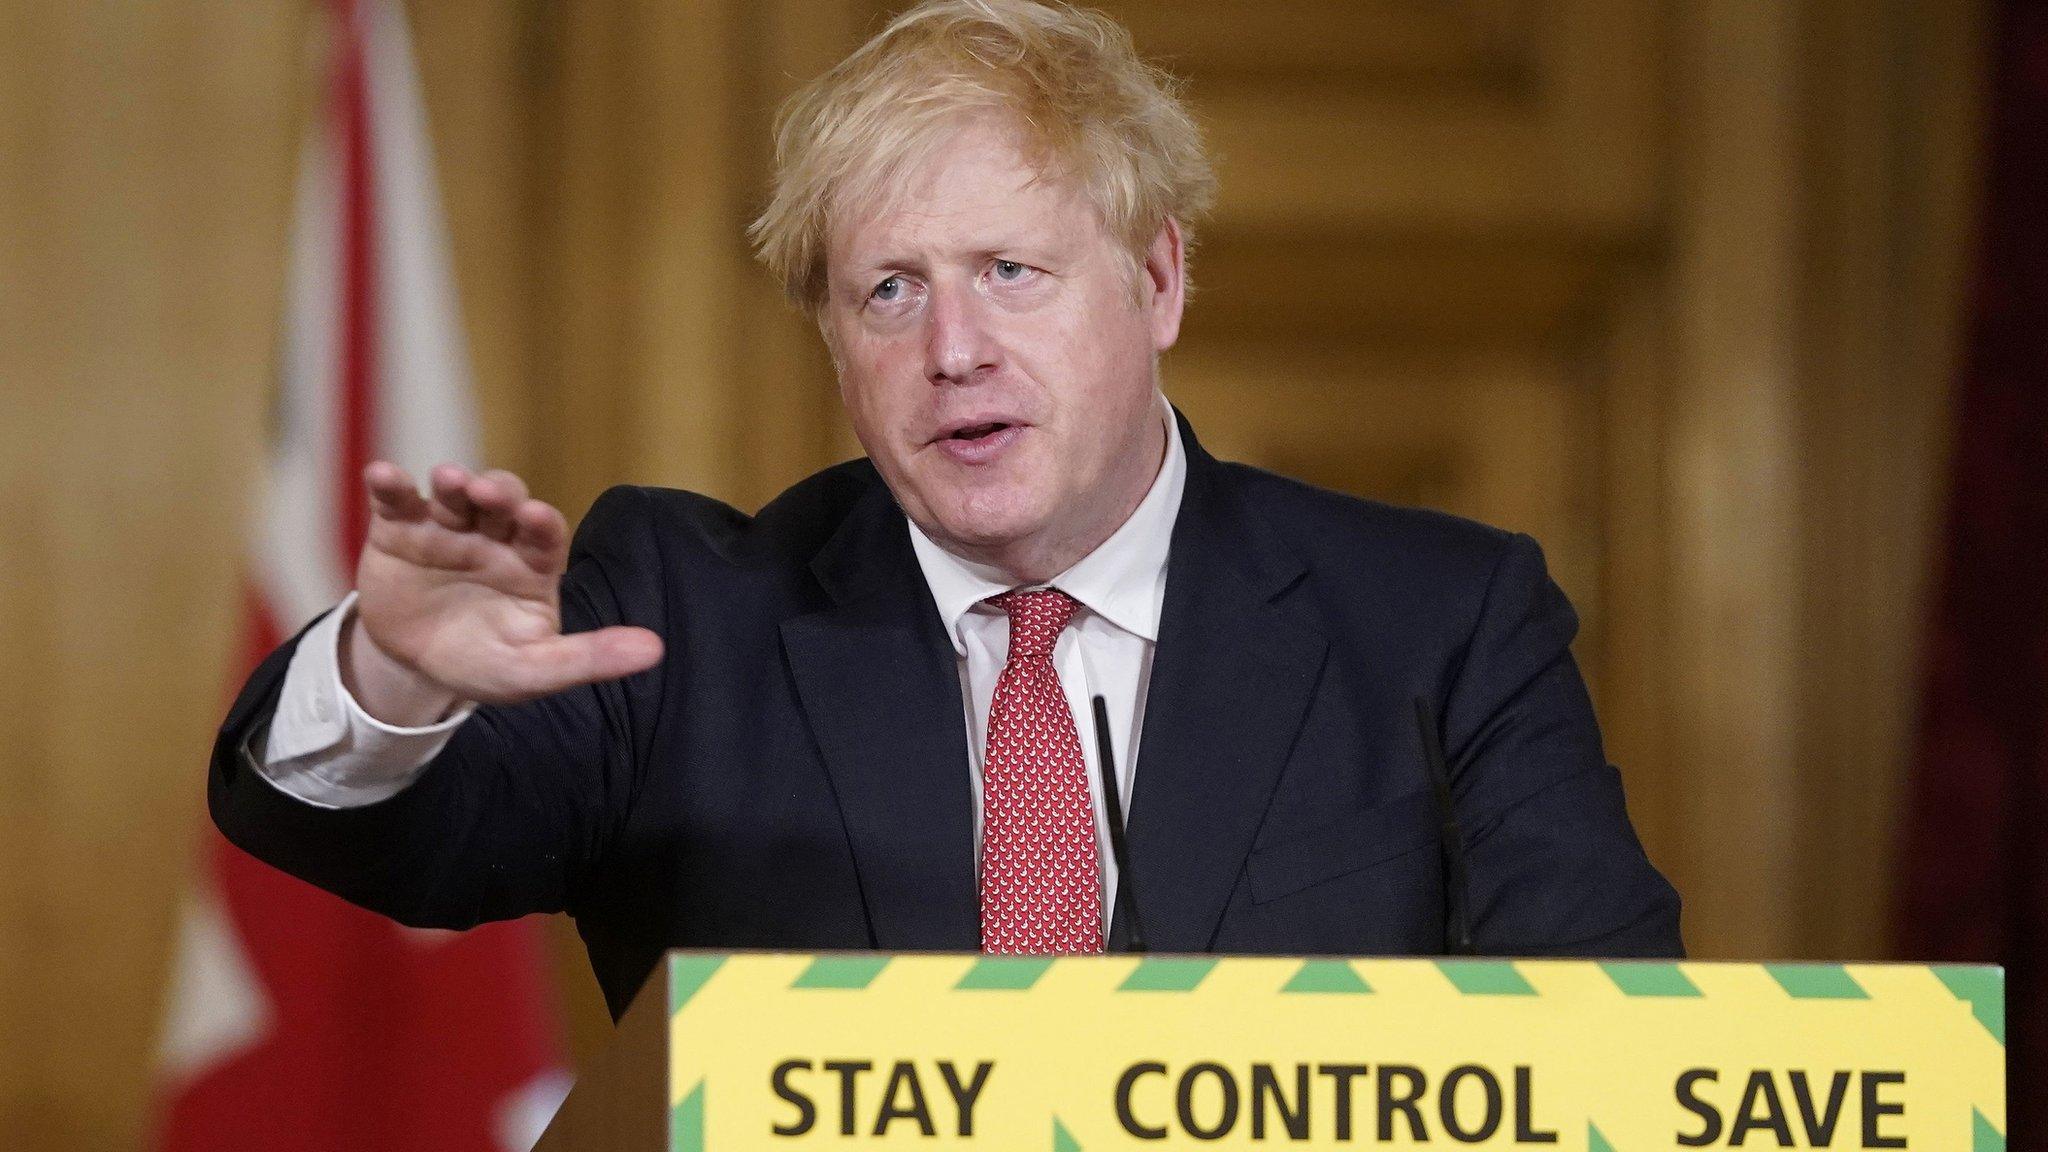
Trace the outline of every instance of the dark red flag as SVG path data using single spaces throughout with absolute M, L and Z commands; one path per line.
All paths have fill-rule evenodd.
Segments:
M 1957 421 L 1946 538 L 1928 638 L 1918 760 L 1905 813 L 1896 942 L 1904 959 L 1994 962 L 2007 965 L 2010 1148 L 2048 1151 L 2048 975 L 2041 964 L 2048 946 L 2048 3 L 2010 0 L 1996 5 L 1990 38 L 1994 71 L 1989 93 L 1987 193 L 1962 373 L 1955 392 Z
M 492 924 L 468 933 L 412 931 L 277 871 L 209 833 L 198 876 L 183 911 L 159 1060 L 157 1149 L 173 1152 L 525 1152 L 566 1090 L 534 923 Z M 328 91 L 304 152 L 284 318 L 275 438 L 250 556 L 242 676 L 281 640 L 345 593 L 368 525 L 360 472 L 373 455 L 397 460 L 418 474 L 439 460 L 475 460 L 475 427 L 417 82 L 400 12 L 390 0 L 333 0 L 323 32 L 330 68 Z

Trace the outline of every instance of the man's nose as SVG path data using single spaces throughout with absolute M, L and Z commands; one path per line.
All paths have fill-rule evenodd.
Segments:
M 935 288 L 926 311 L 927 377 L 931 384 L 965 384 L 995 367 L 998 356 L 997 346 L 984 311 L 985 304 L 970 290 L 955 288 Z

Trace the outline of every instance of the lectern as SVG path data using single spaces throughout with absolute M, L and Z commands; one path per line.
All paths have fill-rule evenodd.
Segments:
M 613 1044 L 584 1074 L 538 1147 L 541 1152 L 679 1152 L 827 1148 L 1169 1149 L 1231 1147 L 1344 1148 L 1544 1148 L 1608 1152 L 1685 1147 L 2005 1149 L 2003 972 L 1982 966 L 1128 956 L 1022 958 L 940 954 L 811 954 L 670 952 L 621 1022 Z

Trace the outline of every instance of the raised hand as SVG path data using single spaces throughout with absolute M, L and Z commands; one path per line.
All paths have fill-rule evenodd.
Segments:
M 374 513 L 356 574 L 357 607 L 341 641 L 343 679 L 364 710 L 389 724 L 420 725 L 435 721 L 459 701 L 512 703 L 645 670 L 661 658 L 660 637 L 645 628 L 618 626 L 567 635 L 561 632 L 558 587 L 566 562 L 569 531 L 559 510 L 530 496 L 519 477 L 502 469 L 475 473 L 448 463 L 432 469 L 429 495 L 422 495 L 411 476 L 394 464 L 378 460 L 363 473 Z

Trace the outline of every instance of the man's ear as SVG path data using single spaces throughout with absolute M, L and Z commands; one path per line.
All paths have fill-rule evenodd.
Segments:
M 1162 352 L 1172 347 L 1177 341 L 1185 300 L 1185 253 L 1182 232 L 1177 220 L 1168 215 L 1145 252 L 1141 270 L 1144 307 L 1148 310 L 1156 350 Z

